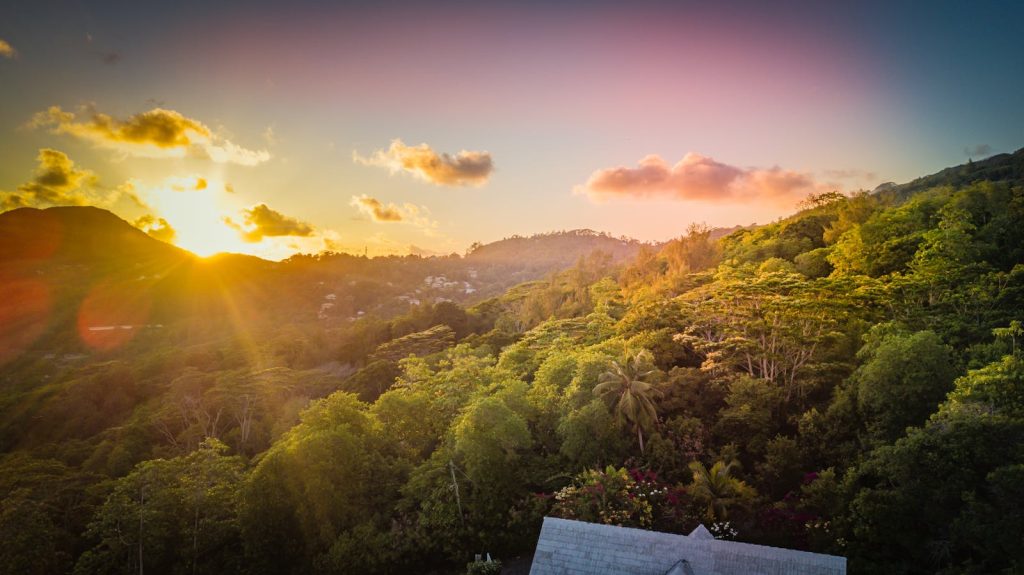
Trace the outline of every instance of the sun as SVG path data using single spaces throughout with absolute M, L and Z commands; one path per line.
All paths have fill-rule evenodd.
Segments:
M 223 204 L 213 190 L 222 189 L 222 182 L 203 178 L 204 189 L 185 189 L 172 182 L 150 190 L 147 196 L 157 211 L 176 231 L 175 244 L 202 257 L 207 257 L 221 252 L 252 253 L 254 245 L 242 241 L 236 230 L 230 228 L 224 221 L 224 213 L 232 210 Z

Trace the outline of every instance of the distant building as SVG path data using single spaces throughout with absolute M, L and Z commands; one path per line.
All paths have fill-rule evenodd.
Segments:
M 545 517 L 529 575 L 569 575 L 584 574 L 607 575 L 846 575 L 846 559 L 842 557 L 716 539 L 702 524 L 688 536 Z

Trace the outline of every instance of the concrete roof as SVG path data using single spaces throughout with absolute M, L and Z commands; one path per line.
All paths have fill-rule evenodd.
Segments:
M 663 575 L 680 573 L 693 575 L 846 575 L 846 559 L 842 557 L 714 539 L 706 529 L 698 528 L 689 536 L 545 517 L 530 573 L 535 575 Z

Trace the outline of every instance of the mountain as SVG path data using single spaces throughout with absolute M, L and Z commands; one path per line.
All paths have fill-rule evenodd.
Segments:
M 567 267 L 575 263 L 579 258 L 588 256 L 594 252 L 600 251 L 609 255 L 614 262 L 632 258 L 644 244 L 632 238 L 616 238 L 606 234 L 587 229 L 574 230 L 532 235 L 527 237 L 515 236 L 487 244 L 474 244 L 467 255 L 469 261 L 485 263 L 497 263 L 528 262 L 533 265 L 557 267 Z
M 873 193 L 880 194 L 890 194 L 899 199 L 905 199 L 916 193 L 939 186 L 950 186 L 960 188 L 980 181 L 1006 182 L 1012 185 L 1024 184 L 1024 147 L 1011 154 L 1009 153 L 998 154 L 976 162 L 972 161 L 942 170 L 933 174 L 921 177 L 904 184 L 885 183 L 878 187 Z
M 128 260 L 138 262 L 179 262 L 196 258 L 189 252 L 154 239 L 110 212 L 99 208 L 71 206 L 44 209 L 20 208 L 0 214 L 0 263 L 19 261 L 51 262 L 64 264 L 77 263 L 89 263 L 111 260 Z

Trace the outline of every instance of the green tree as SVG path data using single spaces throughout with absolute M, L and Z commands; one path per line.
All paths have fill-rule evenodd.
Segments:
M 57 460 L 36 458 L 22 450 L 0 457 L 0 537 L 4 543 L 0 548 L 0 573 L 54 573 L 69 572 L 82 545 L 82 535 L 96 506 L 100 503 L 95 485 L 100 478 L 74 469 Z
M 784 389 L 786 402 L 804 398 L 808 390 L 808 378 L 803 376 L 812 370 L 842 333 L 839 329 L 856 314 L 867 313 L 868 297 L 862 292 L 860 283 L 850 278 L 825 278 L 809 281 L 802 275 L 778 272 L 754 275 L 740 271 L 721 276 L 718 281 L 684 295 L 689 305 L 684 313 L 690 325 L 675 339 L 690 346 L 703 356 L 702 368 L 713 373 L 743 372 L 752 377 L 766 380 Z
M 719 460 L 709 469 L 701 462 L 697 461 L 691 462 L 689 466 L 692 473 L 692 482 L 689 488 L 694 499 L 706 505 L 704 517 L 707 522 L 723 521 L 728 519 L 729 510 L 736 507 L 749 505 L 757 495 L 756 490 L 740 479 L 733 476 L 733 472 L 738 468 L 739 464 L 735 459 L 729 462 Z
M 864 362 L 851 377 L 856 386 L 858 407 L 865 423 L 868 441 L 877 444 L 890 442 L 903 435 L 908 426 L 920 425 L 936 410 L 951 388 L 956 374 L 951 359 L 951 350 L 931 331 L 909 333 L 892 324 L 884 324 L 874 327 L 866 337 L 866 343 L 857 356 Z
M 658 414 L 657 400 L 663 396 L 663 392 L 652 381 L 646 381 L 654 375 L 656 371 L 651 364 L 652 359 L 648 351 L 642 350 L 628 357 L 622 362 L 612 361 L 609 370 L 601 375 L 598 385 L 594 387 L 594 394 L 604 399 L 612 406 L 617 418 L 621 418 L 631 425 L 633 431 L 637 436 L 641 453 L 644 452 L 643 432 L 657 424 Z
M 949 395 L 948 409 L 954 410 L 963 409 L 971 409 L 987 413 L 1002 414 L 1016 418 L 1024 418 L 1024 359 L 1015 355 L 1009 355 L 978 370 L 973 370 L 956 380 L 954 389 Z
M 479 398 L 467 405 L 462 415 L 451 428 L 454 434 L 453 453 L 457 474 L 455 480 L 465 479 L 469 484 L 463 484 L 462 503 L 466 512 L 469 526 L 478 533 L 481 545 L 489 549 L 504 545 L 509 538 L 513 538 L 518 534 L 502 532 L 510 520 L 509 513 L 527 485 L 533 484 L 530 475 L 531 467 L 525 459 L 534 442 L 527 423 L 525 384 L 518 382 L 496 394 Z
M 304 573 L 314 571 L 317 564 L 326 560 L 331 548 L 357 528 L 377 528 L 399 497 L 399 490 L 410 470 L 409 450 L 382 438 L 378 423 L 363 404 L 350 394 L 338 392 L 314 403 L 303 412 L 300 423 L 289 431 L 264 454 L 244 485 L 241 521 L 247 556 L 253 571 L 264 573 Z M 388 552 L 388 546 L 373 550 L 382 554 Z
M 722 444 L 735 443 L 742 445 L 747 453 L 756 457 L 762 455 L 769 440 L 775 435 L 779 428 L 778 416 L 781 411 L 783 398 L 782 389 L 767 381 L 739 375 L 730 382 L 725 400 L 726 405 L 719 413 L 719 420 L 715 426 L 716 435 L 720 437 Z
M 118 573 L 123 572 L 172 573 L 220 573 L 241 569 L 241 560 L 238 518 L 238 492 L 242 480 L 244 464 L 240 458 L 227 456 L 224 444 L 208 438 L 195 452 L 169 460 L 151 460 L 139 465 L 127 476 L 116 481 L 111 493 L 90 524 L 88 535 L 99 542 L 80 557 L 75 569 L 77 573 Z
M 1017 469 L 1022 462 L 1020 447 L 1024 442 L 1024 422 L 1001 416 L 978 416 L 971 413 L 937 417 L 890 445 L 876 449 L 844 477 L 843 485 L 846 501 L 839 519 L 837 536 L 847 541 L 846 549 L 851 569 L 861 573 L 999 573 L 1024 565 L 1020 532 L 1005 533 L 1000 530 L 1019 524 L 1021 475 Z
M 562 419 L 557 428 L 557 433 L 561 440 L 560 453 L 566 457 L 572 469 L 580 469 L 610 464 L 621 460 L 627 455 L 630 448 L 628 438 L 624 436 L 620 421 L 614 418 L 601 400 L 594 398 L 591 403 L 570 413 Z

